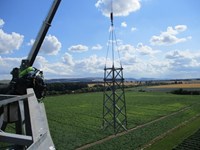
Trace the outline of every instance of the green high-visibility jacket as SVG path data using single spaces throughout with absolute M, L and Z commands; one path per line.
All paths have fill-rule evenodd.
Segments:
M 20 71 L 19 76 L 20 78 L 32 71 L 34 71 L 34 68 L 33 67 L 29 67 L 27 68 L 22 71 Z

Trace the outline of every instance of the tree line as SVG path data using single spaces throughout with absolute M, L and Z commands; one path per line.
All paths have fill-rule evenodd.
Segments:
M 89 87 L 88 84 L 89 83 L 81 82 L 68 83 L 62 82 L 56 82 L 54 83 L 47 83 L 46 86 L 46 95 L 53 95 L 66 94 L 83 93 L 92 92 L 103 91 L 103 86 L 101 85 L 96 85 L 92 87 Z M 9 89 L 9 85 L 7 84 L 0 84 L 0 94 L 6 94 Z
M 85 88 L 88 88 L 88 84 L 86 83 L 65 83 L 59 82 L 57 83 L 48 83 L 46 87 L 47 95 L 51 95 L 64 94 L 70 94 L 78 91 Z
M 103 84 L 101 83 L 92 83 L 95 85 L 91 86 L 87 86 L 90 84 L 86 82 L 55 82 L 53 83 L 47 83 L 46 86 L 46 95 L 52 95 L 69 94 L 83 93 L 94 92 L 101 92 L 105 90 Z M 8 84 L 0 84 L 0 94 L 6 94 L 8 90 L 9 92 Z M 127 85 L 125 86 L 124 84 L 124 88 L 129 88 L 134 86 Z M 111 88 L 107 88 L 106 90 L 111 90 L 112 86 Z

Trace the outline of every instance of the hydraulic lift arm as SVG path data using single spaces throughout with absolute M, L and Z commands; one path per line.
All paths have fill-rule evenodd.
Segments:
M 26 59 L 22 60 L 20 68 L 14 68 L 11 72 L 12 76 L 13 76 L 11 81 L 10 84 L 10 89 L 8 93 L 9 94 L 21 95 L 26 94 L 26 89 L 29 88 L 33 88 L 36 95 L 38 99 L 44 98 L 46 86 L 44 82 L 43 76 L 43 72 L 33 67 L 32 67 L 35 60 L 37 56 L 42 44 L 50 26 L 51 26 L 51 23 L 57 10 L 61 1 L 62 0 L 54 0 L 52 5 L 45 20 L 42 25 L 40 31 L 39 31 L 31 50 L 29 53 L 28 57 Z
M 56 12 L 59 5 L 61 1 L 62 0 L 54 0 L 54 1 L 48 14 L 40 30 L 32 47 L 31 51 L 30 51 L 28 56 L 26 60 L 22 60 L 22 65 L 21 63 L 20 69 L 22 70 L 30 66 L 32 66 L 40 49 L 40 48 L 47 33 Z

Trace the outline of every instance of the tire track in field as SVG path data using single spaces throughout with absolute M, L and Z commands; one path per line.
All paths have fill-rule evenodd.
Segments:
M 122 136 L 131 132 L 138 129 L 142 128 L 151 124 L 162 120 L 168 117 L 175 115 L 179 113 L 187 110 L 191 108 L 193 106 L 191 105 L 186 107 L 185 107 L 177 111 L 165 116 L 163 116 L 159 118 L 146 123 L 141 125 L 139 125 L 133 128 L 129 129 L 126 131 L 121 132 L 115 135 L 111 135 L 109 136 L 94 142 L 90 143 L 89 143 L 78 148 L 75 150 L 84 150 L 98 144 L 101 144 L 112 139 Z
M 143 150 L 147 148 L 151 147 L 151 145 L 164 138 L 171 133 L 176 130 L 182 127 L 183 127 L 192 121 L 198 118 L 199 116 L 200 118 L 200 114 L 198 114 L 193 117 L 185 121 L 171 129 L 170 129 L 162 134 L 156 137 L 152 140 L 146 144 L 142 146 L 143 147 L 139 149 Z

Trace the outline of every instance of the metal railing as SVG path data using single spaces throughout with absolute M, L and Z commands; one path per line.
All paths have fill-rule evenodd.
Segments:
M 17 107 L 18 116 L 17 119 L 15 126 L 15 132 L 17 133 L 9 133 L 4 130 L 4 129 L 0 131 L 0 143 L 4 143 L 9 144 L 14 145 L 14 149 L 40 150 L 48 149 L 51 150 L 55 150 L 54 145 L 52 140 L 50 134 L 48 126 L 44 104 L 38 101 L 34 93 L 33 89 L 27 89 L 27 94 L 25 95 L 4 95 L 0 94 L 0 108 L 4 110 L 2 114 L 0 114 L 0 124 L 1 130 L 2 126 L 6 124 L 6 125 L 10 123 L 8 119 L 4 119 L 9 115 L 4 111 L 11 111 L 7 108 L 4 107 L 8 107 L 12 104 L 18 104 L 13 107 Z M 8 114 L 11 115 L 16 115 L 14 114 Z

